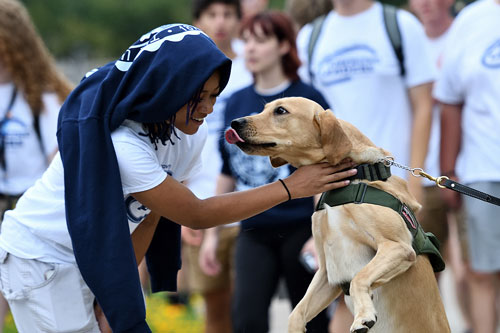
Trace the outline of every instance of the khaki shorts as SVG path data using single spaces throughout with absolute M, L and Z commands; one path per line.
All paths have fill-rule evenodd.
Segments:
M 467 227 L 466 225 L 464 209 L 462 208 L 457 211 L 449 211 L 446 204 L 442 198 L 441 193 L 444 189 L 441 189 L 436 186 L 431 186 L 427 187 L 424 187 L 424 202 L 421 209 L 418 214 L 418 219 L 425 232 L 431 232 L 437 237 L 440 242 L 440 252 L 443 254 L 445 244 L 449 236 L 449 223 L 456 223 L 457 230 L 462 259 L 468 261 L 468 254 Z M 448 221 L 449 217 L 453 220 Z
M 461 252 L 461 257 L 464 262 L 469 262 L 469 257 L 468 238 L 467 231 L 466 214 L 464 208 L 462 204 L 462 208 L 455 212 L 450 213 L 453 217 L 455 219 L 460 246 Z
M 217 276 L 209 276 L 202 272 L 198 262 L 199 253 L 200 247 L 183 243 L 183 266 L 187 266 L 186 271 L 188 285 L 188 289 L 193 292 L 206 293 L 230 286 L 232 283 L 234 275 L 234 255 L 236 239 L 239 232 L 239 226 L 233 226 L 229 227 L 223 227 L 219 228 L 219 239 L 216 256 L 222 266 L 221 271 Z
M 424 187 L 424 196 L 422 208 L 418 213 L 418 220 L 425 232 L 431 232 L 436 236 L 440 243 L 440 251 L 443 251 L 443 247 L 447 241 L 449 232 L 448 229 L 448 222 L 447 217 L 448 211 L 447 206 L 440 193 L 441 189 L 436 186 Z

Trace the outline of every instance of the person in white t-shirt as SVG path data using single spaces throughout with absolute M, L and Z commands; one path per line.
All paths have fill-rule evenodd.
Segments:
M 299 54 L 303 64 L 298 74 L 307 82 L 311 82 L 326 98 L 336 116 L 353 124 L 377 145 L 389 151 L 398 163 L 412 167 L 424 167 L 431 122 L 432 106 L 431 89 L 435 74 L 435 68 L 428 50 L 428 43 L 422 26 L 412 14 L 403 10 L 397 10 L 396 17 L 401 37 L 402 51 L 404 58 L 403 67 L 405 71 L 403 75 L 385 26 L 382 4 L 371 0 L 332 0 L 334 9 L 327 14 L 315 45 L 312 59 L 308 59 L 308 48 L 314 24 L 308 24 L 301 29 L 297 38 Z M 411 177 L 405 170 L 392 167 L 391 172 L 409 181 L 410 191 L 422 202 L 421 178 Z M 349 330 L 349 319 L 344 319 L 339 331 Z
M 0 220 L 6 210 L 14 208 L 18 198 L 28 188 L 42 175 L 57 150 L 56 129 L 59 110 L 62 103 L 72 89 L 72 85 L 57 69 L 53 60 L 35 29 L 27 10 L 20 2 L 13 0 L 0 0 L 0 55 Z M 3 321 L 8 310 L 7 303 L 0 294 L 0 332 L 3 327 Z
M 180 264 L 180 225 L 198 229 L 234 222 L 261 212 L 289 199 L 305 197 L 347 185 L 348 181 L 342 179 L 355 173 L 351 170 L 339 172 L 350 165 L 331 166 L 325 163 L 302 167 L 285 179 L 247 191 L 199 199 L 182 183 L 202 168 L 200 156 L 207 134 L 205 119 L 212 111 L 217 97 L 227 84 L 231 62 L 200 29 L 184 24 L 171 24 L 159 27 L 143 35 L 123 53 L 120 58 L 88 73 L 66 100 L 60 112 L 57 135 L 59 150 L 46 172 L 19 200 L 15 209 L 6 213 L 0 232 L 0 288 L 9 303 L 19 332 L 97 332 L 111 329 L 117 332 L 149 332 L 137 266 L 146 253 L 153 291 L 176 290 L 176 277 Z
M 440 156 L 441 173 L 453 179 L 471 187 L 498 197 L 500 193 L 500 123 L 500 0 L 480 0 L 469 5 L 461 11 L 451 26 L 442 65 L 442 70 L 433 90 L 435 98 L 442 104 L 441 123 L 442 134 Z M 448 206 L 458 208 L 463 200 L 466 216 L 469 257 L 471 272 L 469 280 L 471 300 L 472 332 L 495 332 L 497 327 L 496 301 L 500 290 L 497 281 L 500 270 L 500 227 L 498 223 L 500 208 L 468 196 L 461 196 L 456 192 L 447 189 L 444 193 Z M 460 156 L 460 163 L 456 162 Z

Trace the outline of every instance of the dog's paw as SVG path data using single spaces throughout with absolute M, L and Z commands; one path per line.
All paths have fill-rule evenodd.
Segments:
M 360 318 L 354 321 L 350 329 L 350 333 L 365 333 L 369 331 L 375 324 L 377 320 L 377 316 L 375 314 L 373 319 L 370 319 L 366 318 L 362 319 Z

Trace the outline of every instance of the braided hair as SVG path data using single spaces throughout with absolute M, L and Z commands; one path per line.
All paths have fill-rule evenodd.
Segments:
M 166 145 L 168 140 L 173 145 L 174 143 L 171 137 L 173 135 L 179 139 L 175 129 L 176 112 L 170 118 L 165 121 L 161 122 L 151 123 L 144 123 L 143 126 L 145 130 L 145 133 L 139 133 L 139 135 L 148 136 L 151 142 L 155 146 L 155 150 L 159 149 L 157 145 L 160 141 L 162 145 Z M 201 94 L 204 86 L 200 86 L 195 92 L 191 99 L 188 101 L 187 106 L 186 125 L 188 123 L 190 118 L 196 109 L 199 103 Z

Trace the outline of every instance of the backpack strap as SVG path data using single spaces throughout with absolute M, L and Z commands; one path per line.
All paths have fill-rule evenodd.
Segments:
M 401 76 L 405 76 L 404 56 L 403 52 L 402 43 L 401 33 L 399 27 L 397 19 L 397 8 L 394 6 L 386 4 L 382 4 L 383 8 L 383 15 L 385 27 L 391 43 L 397 58 L 399 62 L 400 72 Z
M 17 95 L 18 92 L 16 87 L 14 86 L 8 105 L 2 119 L 0 119 L 0 130 L 4 125 L 8 120 L 9 120 L 11 116 L 11 112 L 16 99 Z M 5 152 L 5 136 L 3 132 L 4 131 L 0 131 L 0 166 L 4 171 L 7 168 Z
M 39 143 L 41 151 L 46 160 L 47 165 L 48 163 L 48 162 L 46 153 L 42 138 L 40 124 L 40 117 L 38 113 L 35 115 L 34 116 L 34 127 Z
M 311 66 L 313 53 L 322 28 L 326 17 L 326 15 L 322 15 L 318 17 L 312 22 L 313 29 L 312 27 L 312 30 L 309 40 L 308 47 L 307 52 L 308 50 L 308 70 L 310 77 L 311 84 L 312 84 L 314 77 Z

